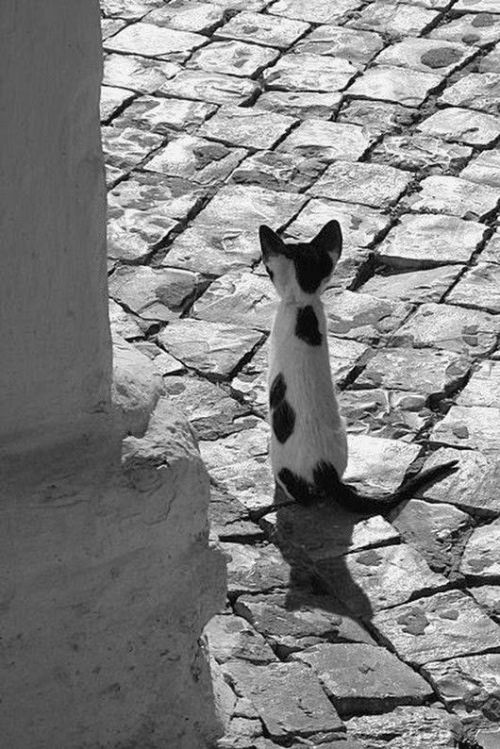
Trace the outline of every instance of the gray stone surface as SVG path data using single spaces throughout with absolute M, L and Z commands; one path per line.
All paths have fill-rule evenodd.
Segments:
M 191 226 L 175 238 L 162 262 L 163 266 L 176 267 L 199 272 L 210 277 L 220 276 L 227 272 L 245 268 L 258 261 L 260 254 L 260 248 L 257 243 L 254 231 L 243 231 L 224 223 L 220 226 L 207 226 L 201 225 L 195 221 Z
M 144 16 L 147 12 L 161 4 L 156 0 L 102 0 L 100 4 L 101 10 L 106 16 L 111 17 L 117 16 L 124 19 L 131 20 L 137 20 Z
M 133 93 L 122 88 L 107 86 L 101 86 L 100 109 L 100 114 L 101 122 L 107 121 L 123 106 L 133 98 Z
M 238 364 L 259 342 L 262 336 L 259 332 L 250 330 L 229 324 L 183 319 L 169 325 L 160 333 L 158 337 L 161 344 L 166 350 L 181 361 L 187 366 L 216 380 L 227 379 Z
M 245 413 L 246 409 L 228 395 L 226 391 L 219 386 L 201 378 L 189 377 L 169 376 L 165 381 L 164 385 L 165 391 L 174 405 L 185 415 L 195 430 L 199 439 L 216 439 L 244 427 L 240 422 L 234 420 Z
M 430 436 L 431 440 L 439 444 L 477 449 L 486 454 L 498 453 L 500 446 L 500 437 L 498 426 L 500 415 L 500 408 L 479 406 L 452 406 L 443 420 L 436 424 Z
M 370 713 L 387 712 L 398 705 L 418 705 L 433 696 L 433 690 L 427 682 L 393 654 L 383 648 L 365 644 L 352 644 L 319 644 L 292 656 L 293 660 L 308 664 L 312 669 L 340 714 L 355 715 Z
M 354 485 L 365 494 L 377 496 L 394 492 L 401 485 L 409 467 L 420 453 L 420 447 L 415 444 L 409 444 L 400 440 L 375 438 L 367 435 L 348 435 L 349 459 L 343 480 Z
M 195 292 L 199 280 L 196 274 L 188 271 L 173 269 L 156 269 L 146 266 L 121 266 L 115 271 L 110 280 L 109 287 L 110 295 L 117 301 L 145 320 L 165 322 L 177 319 L 185 309 Z
M 462 734 L 459 723 L 443 709 L 432 707 L 398 707 L 391 712 L 378 716 L 367 716 L 352 718 L 346 722 L 348 733 L 362 742 L 363 746 L 375 749 L 455 749 L 458 740 Z
M 391 135 L 387 136 L 375 146 L 370 157 L 375 161 L 390 164 L 400 168 L 413 170 L 424 169 L 439 173 L 444 170 L 455 169 L 464 165 L 473 153 L 471 147 L 447 142 L 435 136 L 415 133 L 409 135 Z
M 445 265 L 423 270 L 398 273 L 388 275 L 376 275 L 370 278 L 361 288 L 362 292 L 371 294 L 378 297 L 411 302 L 439 302 L 461 272 L 461 265 Z
M 223 614 L 212 618 L 205 628 L 204 633 L 207 639 L 209 648 L 211 653 L 220 664 L 236 659 L 256 664 L 266 664 L 276 660 L 276 656 L 260 634 L 248 624 L 246 620 L 238 616 Z
M 434 90 L 440 85 L 442 77 L 433 73 L 424 72 L 417 70 L 407 69 L 393 65 L 378 65 L 368 70 L 350 86 L 347 92 L 349 96 L 357 98 L 382 100 L 397 103 L 409 107 L 418 107 L 428 96 Z
M 481 585 L 477 587 L 471 587 L 470 592 L 473 597 L 485 612 L 496 621 L 500 624 L 500 591 L 498 585 L 493 584 L 491 585 Z
M 500 39 L 500 21 L 497 16 L 490 13 L 481 13 L 477 14 L 465 14 L 458 18 L 452 19 L 447 23 L 438 26 L 430 32 L 431 38 L 442 39 L 455 42 L 460 42 L 472 46 L 481 47 L 492 43 Z
M 486 312 L 449 305 L 428 303 L 421 306 L 413 316 L 397 330 L 391 340 L 392 344 L 398 346 L 432 347 L 475 356 L 488 354 L 494 348 L 496 338 L 500 329 L 500 320 Z
M 500 521 L 497 520 L 489 525 L 476 528 L 468 540 L 461 559 L 460 566 L 460 570 L 467 578 L 488 578 L 500 576 L 500 562 L 498 551 L 500 540 Z
M 346 290 L 341 292 L 331 288 L 324 293 L 323 298 L 327 319 L 328 330 L 336 336 L 345 337 L 367 342 L 373 342 L 385 337 L 398 328 L 409 313 L 411 308 L 403 302 L 392 301 L 371 296 L 367 294 L 353 292 Z
M 461 171 L 460 176 L 473 182 L 490 185 L 500 189 L 500 149 L 493 149 L 484 151 L 470 161 L 466 167 Z
M 223 10 L 210 3 L 200 2 L 192 2 L 192 0 L 176 0 L 176 2 L 165 5 L 161 3 L 156 3 L 157 7 L 148 13 L 144 18 L 144 22 L 154 24 L 160 27 L 165 27 L 185 31 L 189 31 L 204 34 L 209 32 L 223 20 Z
M 200 184 L 215 184 L 223 182 L 226 178 L 245 156 L 247 152 L 241 148 L 230 148 L 220 143 L 216 143 L 197 136 L 181 135 L 156 152 L 153 158 L 149 160 L 145 166 L 147 170 L 173 177 L 188 178 Z
M 105 55 L 104 62 L 103 82 L 107 85 L 121 87 L 140 93 L 151 94 L 159 90 L 163 83 L 179 72 L 179 66 L 174 63 L 139 56 L 116 54 Z
M 346 14 L 358 8 L 360 4 L 359 0 L 338 0 L 334 6 L 325 3 L 321 0 L 278 0 L 270 6 L 269 11 L 274 14 L 288 18 L 295 18 L 312 22 L 316 24 L 332 24 L 342 20 L 346 17 Z
M 317 118 L 330 119 L 337 110 L 340 104 L 342 96 L 337 92 L 332 93 L 311 91 L 278 91 L 272 90 L 261 94 L 254 106 L 259 109 L 264 109 L 302 119 Z
M 446 577 L 431 570 L 423 556 L 406 543 L 370 549 L 327 560 L 321 560 L 317 566 L 321 577 L 332 593 L 348 606 L 350 610 L 369 621 L 374 616 L 377 627 L 376 613 L 384 609 L 396 610 L 399 605 L 426 594 L 443 590 L 448 584 Z M 397 652 L 401 654 L 400 648 L 396 645 Z
M 468 406 L 485 406 L 500 407 L 500 362 L 488 360 L 483 360 L 475 369 L 465 388 L 461 392 L 457 400 L 457 405 Z
M 189 32 L 173 30 L 148 23 L 139 22 L 126 27 L 113 36 L 105 40 L 105 49 L 114 52 L 120 52 L 175 61 L 181 61 L 187 58 L 191 52 L 206 43 L 205 37 Z
M 465 221 L 455 216 L 414 215 L 405 214 L 400 217 L 399 222 L 389 233 L 380 245 L 378 254 L 383 263 L 400 269 L 425 268 L 454 263 L 467 263 L 478 246 L 485 232 L 485 226 L 474 221 Z
M 432 412 L 427 406 L 428 399 L 425 395 L 412 391 L 406 391 L 390 390 L 386 388 L 369 389 L 349 389 L 342 392 L 340 396 L 340 403 L 343 416 L 346 421 L 348 434 L 368 434 L 379 437 L 412 441 L 417 433 L 421 431 L 432 418 Z
M 231 106 L 221 107 L 213 117 L 201 127 L 199 131 L 200 135 L 232 145 L 255 149 L 270 149 L 289 131 L 296 121 L 290 117 L 280 114 L 247 108 Z
M 447 301 L 451 304 L 457 304 L 466 307 L 471 307 L 484 309 L 495 314 L 500 312 L 500 266 L 496 264 L 479 263 L 467 271 L 447 297 Z
M 246 619 L 279 653 L 281 657 L 324 642 L 359 642 L 375 644 L 369 634 L 347 611 L 339 601 L 328 595 L 317 595 L 307 592 L 289 591 L 255 595 L 240 595 L 235 604 L 235 612 Z
M 473 52 L 466 45 L 425 38 L 414 38 L 410 37 L 385 48 L 377 57 L 376 64 L 406 67 L 412 69 L 446 75 L 452 72 L 458 67 L 462 66 L 464 62 L 472 56 Z
M 491 51 L 480 60 L 479 65 L 479 71 L 483 73 L 484 72 L 492 72 L 496 73 L 499 69 L 500 55 L 500 49 L 497 44 Z
M 219 104 L 227 104 L 242 105 L 246 103 L 254 96 L 258 89 L 256 83 L 246 78 L 238 78 L 232 75 L 222 75 L 216 72 L 209 72 L 202 70 L 183 69 L 178 74 L 163 82 L 158 92 L 167 96 L 206 101 Z
M 306 156 L 298 158 L 296 155 L 272 151 L 265 151 L 248 156 L 234 171 L 231 180 L 239 184 L 249 184 L 258 185 L 267 189 L 295 192 L 304 190 L 317 180 L 319 175 L 324 169 L 324 165 L 318 160 L 311 159 Z
M 459 537 L 469 526 L 470 518 L 467 514 L 450 504 L 435 504 L 416 499 L 411 499 L 407 503 L 391 512 L 390 517 L 391 522 L 400 533 L 403 539 L 419 552 L 433 570 L 447 574 L 453 568 L 456 556 L 454 552 L 454 546 Z
M 350 122 L 354 124 L 361 125 L 371 135 L 379 136 L 385 133 L 408 125 L 412 122 L 415 115 L 414 110 L 404 107 L 400 105 L 382 101 L 358 99 L 360 100 L 350 100 L 342 106 L 337 118 L 337 122 Z
M 358 68 L 363 69 L 369 62 L 383 47 L 383 40 L 379 34 L 347 28 L 343 26 L 320 25 L 294 46 L 294 52 L 305 54 L 326 55 L 347 60 Z
M 497 491 L 499 470 L 495 456 L 486 456 L 481 452 L 469 450 L 461 450 L 449 447 L 444 447 L 437 450 L 424 464 L 424 468 L 429 468 L 435 465 L 452 460 L 457 460 L 457 470 L 437 483 L 425 489 L 423 493 L 424 498 L 439 502 L 449 502 L 466 511 L 485 516 L 500 515 L 500 502 Z
M 387 3 L 377 0 L 364 8 L 360 15 L 348 22 L 347 26 L 375 31 L 382 31 L 391 36 L 398 37 L 404 35 L 418 36 L 424 32 L 427 28 L 437 17 L 437 12 L 426 8 L 412 5 Z
M 290 46 L 310 28 L 309 24 L 300 21 L 277 17 L 269 14 L 262 14 L 244 11 L 234 16 L 223 26 L 217 30 L 217 37 L 236 40 L 284 49 Z
M 497 229 L 489 239 L 484 248 L 480 256 L 481 261 L 485 262 L 490 263 L 500 264 L 500 230 Z
M 130 127 L 120 128 L 112 126 L 104 126 L 102 130 L 103 149 L 106 163 L 120 169 L 129 170 L 141 162 L 161 145 L 163 140 L 162 136 L 158 134 L 145 132 L 139 129 Z
M 191 132 L 197 128 L 203 123 L 205 119 L 216 111 L 216 106 L 212 104 L 185 99 L 171 98 L 167 99 L 151 96 L 141 96 L 128 106 L 114 122 L 115 126 L 124 127 L 128 126 L 142 128 L 167 135 L 173 131 Z
M 406 189 L 412 178 L 408 173 L 383 165 L 338 161 L 329 166 L 309 191 L 313 196 L 360 204 L 378 208 L 384 208 L 398 201 L 399 197 Z
M 322 199 L 311 199 L 292 223 L 286 228 L 286 236 L 295 241 L 304 242 L 308 241 L 317 234 L 318 229 L 334 217 L 339 223 L 341 227 L 344 247 L 366 247 L 370 245 L 390 226 L 391 218 L 365 206 Z
M 500 75 L 493 73 L 471 73 L 458 81 L 448 88 L 439 98 L 439 102 L 453 106 L 462 107 L 483 111 L 495 115 L 498 111 L 498 101 L 500 94 Z
M 500 121 L 492 115 L 457 107 L 448 107 L 445 109 L 437 111 L 418 125 L 417 130 L 427 134 L 438 136 L 450 141 L 462 143 L 473 146 L 481 146 L 486 147 L 493 144 L 500 134 Z
M 301 54 L 289 54 L 282 56 L 274 66 L 266 70 L 263 77 L 267 89 L 290 91 L 305 91 L 328 92 L 339 91 L 345 88 L 351 79 L 356 73 L 356 68 L 345 59 L 328 57 L 307 53 Z
M 484 614 L 471 598 L 460 591 L 453 590 L 439 593 L 419 600 L 376 613 L 373 619 L 373 625 L 396 650 L 401 658 L 410 663 L 423 665 L 436 660 L 441 661 L 457 656 L 481 653 L 492 648 L 498 648 L 500 644 L 500 627 Z
M 220 547 L 227 557 L 228 595 L 235 596 L 244 593 L 264 592 L 278 588 L 286 587 L 290 576 L 290 567 L 276 547 L 272 545 L 255 546 L 244 544 L 221 542 Z
M 448 707 L 465 719 L 470 721 L 471 717 L 484 715 L 496 723 L 498 722 L 498 694 L 500 687 L 500 654 L 486 654 L 455 658 L 442 662 L 432 662 L 425 665 L 424 670 L 425 675 L 430 678 L 440 697 Z
M 326 739 L 342 728 L 342 724 L 335 710 L 322 690 L 315 676 L 309 668 L 300 663 L 282 663 L 270 664 L 266 667 L 248 666 L 242 663 L 226 664 L 225 671 L 227 677 L 234 686 L 235 691 L 251 700 L 271 737 L 276 739 L 310 737 L 320 733 Z
M 464 381 L 471 367 L 471 361 L 465 356 L 443 350 L 421 349 L 392 348 L 376 352 L 374 357 L 370 359 L 360 376 L 356 380 L 355 387 L 381 387 L 399 390 L 413 390 L 431 396 L 442 396 L 455 389 Z
M 249 272 L 233 272 L 222 276 L 211 284 L 207 291 L 198 299 L 193 308 L 193 314 L 196 318 L 209 321 L 246 326 L 260 330 L 269 331 L 277 300 L 277 295 L 273 285 L 269 278 Z
M 278 50 L 237 41 L 221 41 L 211 43 L 191 56 L 188 67 L 203 70 L 210 73 L 225 74 L 243 78 L 256 76 L 265 68 L 275 61 L 279 54 Z
M 441 213 L 479 221 L 495 210 L 500 198 L 497 189 L 488 185 L 482 185 L 452 176 L 439 176 L 435 175 L 425 178 L 419 185 L 419 191 L 404 199 L 404 205 L 409 207 L 413 212 L 434 214 Z

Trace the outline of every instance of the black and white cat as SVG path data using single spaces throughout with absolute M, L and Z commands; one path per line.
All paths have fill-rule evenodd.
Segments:
M 327 285 L 342 252 L 342 232 L 337 221 L 329 221 L 310 243 L 286 243 L 267 226 L 260 226 L 260 240 L 264 264 L 280 298 L 271 333 L 268 377 L 270 414 L 272 432 L 270 454 L 274 478 L 291 500 L 301 503 L 309 503 L 319 500 L 332 500 L 353 511 L 370 514 L 384 512 L 412 494 L 416 489 L 450 472 L 458 461 L 452 461 L 420 473 L 393 494 L 379 498 L 366 497 L 341 481 L 348 459 L 347 436 L 332 382 L 328 350 L 326 318 L 320 296 Z M 260 516 L 271 510 L 274 506 L 260 512 Z

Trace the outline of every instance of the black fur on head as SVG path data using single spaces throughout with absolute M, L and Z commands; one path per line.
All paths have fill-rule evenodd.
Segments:
M 310 294 L 315 293 L 324 279 L 329 278 L 342 252 L 342 235 L 339 223 L 331 219 L 309 243 L 285 243 L 275 232 L 265 225 L 260 226 L 259 233 L 263 260 L 270 277 L 274 281 L 276 261 L 279 258 L 286 258 L 294 263 L 297 283 L 303 292 Z

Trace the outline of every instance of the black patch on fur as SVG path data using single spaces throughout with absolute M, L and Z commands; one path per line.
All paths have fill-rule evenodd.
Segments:
M 312 346 L 320 346 L 322 342 L 322 335 L 319 329 L 319 325 L 317 317 L 312 306 L 309 305 L 298 309 L 295 330 L 295 335 L 306 343 Z
M 329 276 L 333 268 L 333 261 L 326 251 L 318 249 L 312 245 L 306 244 L 298 244 L 293 246 L 293 260 L 295 267 L 297 281 L 302 290 L 306 293 L 313 293 L 317 290 L 323 279 Z
M 283 445 L 293 433 L 296 418 L 294 410 L 287 400 L 283 399 L 273 411 L 272 416 L 272 427 L 277 440 Z
M 332 496 L 332 493 L 342 485 L 342 483 L 335 468 L 331 463 L 322 460 L 317 463 L 313 470 L 313 479 L 316 490 L 319 494 Z
M 279 480 L 283 483 L 287 491 L 298 503 L 305 504 L 311 503 L 314 499 L 314 494 L 311 487 L 307 481 L 287 468 L 280 469 L 278 476 Z
M 287 386 L 284 378 L 282 373 L 279 373 L 274 379 L 271 386 L 270 390 L 269 399 L 271 409 L 274 409 L 284 400 Z

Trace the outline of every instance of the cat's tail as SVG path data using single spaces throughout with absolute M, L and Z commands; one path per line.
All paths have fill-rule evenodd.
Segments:
M 405 482 L 396 492 L 378 497 L 367 496 L 362 494 L 355 488 L 343 482 L 339 477 L 335 469 L 331 464 L 323 462 L 318 465 L 314 472 L 315 497 L 316 501 L 332 501 L 353 512 L 367 515 L 384 514 L 403 501 L 413 496 L 415 492 L 455 471 L 459 460 L 453 460 L 422 471 Z M 303 502 L 299 500 L 289 500 L 262 508 L 251 512 L 252 519 L 257 520 L 282 507 L 298 504 L 312 504 L 313 501 Z
M 422 471 L 402 484 L 398 490 L 390 494 L 377 497 L 363 495 L 353 487 L 342 482 L 335 470 L 329 471 L 330 466 L 322 473 L 322 466 L 318 470 L 318 475 L 315 474 L 315 482 L 322 495 L 332 500 L 350 511 L 366 514 L 384 514 L 403 501 L 412 497 L 417 491 L 455 471 L 459 460 L 453 460 Z M 328 478 L 328 484 L 325 483 Z

